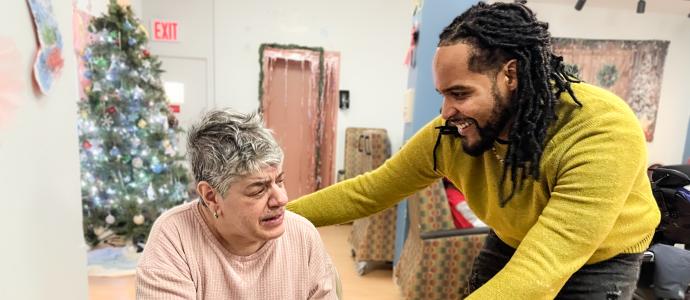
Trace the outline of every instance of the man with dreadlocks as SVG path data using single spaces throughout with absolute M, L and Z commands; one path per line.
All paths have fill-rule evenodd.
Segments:
M 479 3 L 453 20 L 441 33 L 433 64 L 435 86 L 443 98 L 441 115 L 417 132 L 398 153 L 376 170 L 329 187 L 288 204 L 288 208 L 306 217 L 318 226 L 345 222 L 381 211 L 442 177 L 446 177 L 464 193 L 473 212 L 492 229 L 474 264 L 466 292 L 474 299 L 630 299 L 636 285 L 642 252 L 648 247 L 660 218 L 646 174 L 647 153 L 643 132 L 634 114 L 624 101 L 606 90 L 580 82 L 565 72 L 562 58 L 552 52 L 547 24 L 537 20 L 530 9 L 519 3 Z

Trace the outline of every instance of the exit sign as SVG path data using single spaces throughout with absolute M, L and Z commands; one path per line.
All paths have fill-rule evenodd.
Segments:
M 178 41 L 178 31 L 179 29 L 177 21 L 167 21 L 154 19 L 152 22 L 152 26 L 153 36 L 152 41 L 163 41 L 174 42 Z

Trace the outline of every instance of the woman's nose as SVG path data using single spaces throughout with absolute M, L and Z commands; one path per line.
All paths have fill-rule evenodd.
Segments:
M 275 187 L 270 199 L 269 200 L 269 205 L 270 205 L 274 207 L 279 207 L 284 206 L 288 203 L 288 198 L 285 189 L 282 187 Z

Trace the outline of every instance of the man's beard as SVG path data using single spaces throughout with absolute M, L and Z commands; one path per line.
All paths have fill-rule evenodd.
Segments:
M 495 81 L 493 81 L 492 89 L 491 93 L 494 101 L 494 106 L 490 117 L 485 127 L 480 127 L 474 118 L 472 121 L 477 129 L 479 136 L 479 141 L 472 145 L 467 144 L 467 140 L 461 137 L 461 142 L 465 153 L 476 157 L 481 155 L 486 151 L 492 148 L 494 143 L 503 129 L 506 127 L 515 110 L 516 103 L 515 99 L 511 99 L 511 103 L 507 103 L 506 99 L 500 95 Z

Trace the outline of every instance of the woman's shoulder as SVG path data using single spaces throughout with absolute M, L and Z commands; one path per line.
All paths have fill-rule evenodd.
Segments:
M 195 211 L 198 201 L 194 200 L 195 201 L 186 202 L 171 208 L 164 212 L 157 218 L 152 227 L 151 233 L 162 231 L 171 231 L 169 230 L 177 231 L 187 229 L 197 223 L 196 220 Z
M 314 225 L 307 219 L 302 216 L 287 210 L 285 212 L 285 234 L 288 239 L 295 240 L 295 239 L 304 241 L 307 240 L 320 240 L 320 235 L 318 231 Z
M 317 232 L 315 226 L 308 220 L 302 216 L 290 211 L 285 210 L 285 214 L 286 230 L 290 230 L 290 229 L 294 230 L 303 231 Z

